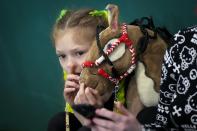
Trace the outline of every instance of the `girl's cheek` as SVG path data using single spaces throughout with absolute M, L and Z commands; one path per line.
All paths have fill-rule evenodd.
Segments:
M 59 60 L 61 67 L 64 71 L 67 71 L 66 67 L 65 62 L 64 62 L 60 60 Z
M 64 68 L 64 67 L 63 63 L 60 59 L 59 62 L 62 68 Z

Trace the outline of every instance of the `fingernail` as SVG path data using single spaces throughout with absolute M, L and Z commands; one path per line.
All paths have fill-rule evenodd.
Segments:
M 87 87 L 88 91 L 90 91 L 92 89 L 89 87 Z
M 100 109 L 96 109 L 96 111 L 94 112 L 99 113 L 100 111 Z

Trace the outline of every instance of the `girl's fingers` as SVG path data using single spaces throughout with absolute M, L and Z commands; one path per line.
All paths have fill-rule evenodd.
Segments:
M 88 100 L 91 105 L 100 106 L 98 107 L 102 106 L 102 103 L 101 96 L 99 95 L 97 90 L 87 87 L 85 90 L 85 93 Z
M 111 131 L 111 130 L 98 126 L 92 125 L 94 126 L 89 126 L 91 129 L 91 131 Z
M 81 78 L 77 75 L 73 74 L 69 74 L 67 77 L 67 80 L 71 80 L 72 81 L 73 80 L 79 83 L 79 78 Z
M 67 80 L 65 84 L 65 88 L 75 88 L 79 89 L 79 84 L 75 83 L 77 82 Z
M 96 101 L 97 101 L 95 96 L 94 95 L 90 90 L 88 86 L 85 90 L 85 94 L 90 105 L 96 105 Z
M 85 84 L 83 83 L 81 83 L 79 88 L 78 95 L 80 97 L 84 97 L 85 95 L 85 89 L 84 91 L 85 86 L 84 88 Z
M 97 100 L 99 105 L 102 106 L 103 104 L 102 96 L 100 95 L 96 89 L 89 88 L 91 92 L 95 95 L 96 99 Z
M 84 87 L 85 89 L 84 85 L 85 87 L 84 83 L 81 83 L 80 86 L 79 90 L 76 96 L 74 101 L 76 105 L 77 104 L 88 104 L 88 102 L 87 98 L 85 94 L 85 90 Z
M 100 109 L 98 109 L 96 110 L 96 114 L 100 116 L 105 117 L 112 120 L 113 121 L 117 121 L 115 122 L 120 121 L 126 118 L 124 117 L 126 116 L 113 112 L 108 110 L 104 108 Z
M 74 112 L 75 116 L 82 122 L 82 125 L 88 126 L 86 125 L 91 125 L 91 120 L 88 119 L 79 113 L 75 111 Z
M 109 120 L 106 120 L 98 118 L 93 118 L 93 123 L 99 127 L 102 128 L 103 126 L 103 131 L 105 128 L 105 130 L 109 129 L 113 129 L 114 127 L 114 122 Z
M 75 91 L 77 89 L 75 88 L 65 88 L 64 91 L 65 96 L 66 95 Z
M 80 86 L 80 90 L 83 94 L 84 92 L 85 84 L 83 83 L 81 83 Z
M 97 90 L 92 88 L 89 88 L 90 91 L 96 96 L 100 95 L 99 94 Z

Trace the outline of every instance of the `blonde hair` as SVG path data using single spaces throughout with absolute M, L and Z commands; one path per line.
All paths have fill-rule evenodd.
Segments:
M 99 16 L 94 16 L 89 13 L 94 10 L 91 9 L 78 9 L 80 10 L 72 11 L 66 11 L 65 14 L 58 19 L 54 25 L 52 33 L 52 39 L 55 44 L 55 40 L 59 34 L 59 33 L 63 33 L 69 28 L 79 27 L 80 28 L 91 28 L 94 32 L 94 34 L 92 34 L 92 37 L 95 37 L 96 31 L 96 27 L 97 25 L 101 25 L 105 27 L 109 26 L 108 25 L 107 19 L 105 17 Z

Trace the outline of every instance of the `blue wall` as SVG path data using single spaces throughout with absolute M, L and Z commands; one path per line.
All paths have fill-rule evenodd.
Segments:
M 197 24 L 197 1 L 195 0 L 148 0 L 117 0 L 112 2 L 106 1 L 85 0 L 81 1 L 77 0 L 11 0 L 1 0 L 0 3 L 0 130 L 19 131 L 46 131 L 47 123 L 51 116 L 55 114 L 56 112 L 64 110 L 64 102 L 62 94 L 63 90 L 63 85 L 62 72 L 60 66 L 50 39 L 50 34 L 52 26 L 59 12 L 62 8 L 75 9 L 82 7 L 90 7 L 100 9 L 104 9 L 107 3 L 114 3 L 119 5 L 120 11 L 120 20 L 126 22 L 130 22 L 134 19 L 144 16 L 153 16 L 156 25 L 165 26 L 174 34 L 179 29 L 191 25 Z

